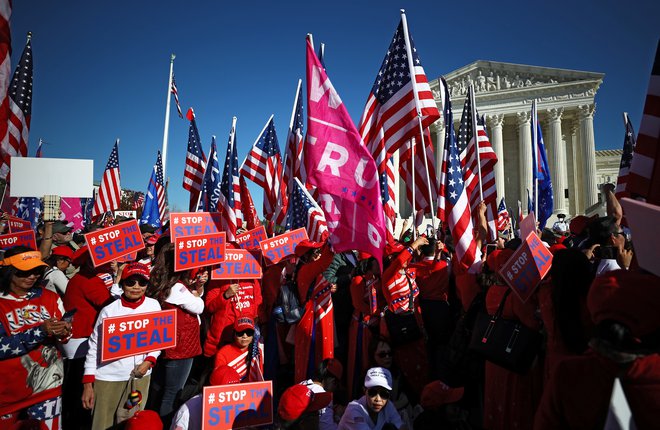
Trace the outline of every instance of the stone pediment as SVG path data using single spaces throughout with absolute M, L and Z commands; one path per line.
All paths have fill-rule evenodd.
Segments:
M 449 73 L 445 77 L 452 99 L 465 95 L 470 84 L 474 85 L 476 95 L 480 98 L 492 96 L 496 98 L 506 92 L 510 97 L 517 93 L 521 96 L 532 93 L 540 97 L 549 90 L 554 93 L 561 87 L 571 87 L 573 92 L 581 87 L 587 96 L 593 96 L 604 78 L 604 74 L 600 73 L 534 66 L 490 61 L 479 60 Z

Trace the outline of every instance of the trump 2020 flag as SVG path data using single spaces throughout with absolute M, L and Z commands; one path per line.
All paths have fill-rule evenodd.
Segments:
M 554 205 L 553 198 L 553 191 L 546 153 L 540 125 L 538 119 L 536 102 L 534 101 L 532 107 L 532 136 L 533 178 L 535 182 L 535 188 L 533 193 L 534 199 L 534 208 L 538 207 L 536 216 L 541 230 L 544 228 L 548 219 L 552 214 Z
M 308 38 L 307 43 L 307 59 L 308 133 L 304 151 L 305 155 L 304 159 L 308 183 L 317 187 L 319 194 L 318 200 L 326 218 L 332 244 L 335 252 L 357 249 L 368 253 L 381 262 L 385 240 L 386 230 L 376 164 L 363 142 L 344 105 L 331 83 Z

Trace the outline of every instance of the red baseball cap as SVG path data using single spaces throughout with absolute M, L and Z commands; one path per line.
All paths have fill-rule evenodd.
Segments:
M 62 246 L 58 246 L 53 248 L 51 254 L 53 256 L 58 256 L 65 257 L 71 259 L 72 259 L 74 254 L 72 249 L 68 246 L 64 245 Z
M 301 257 L 305 255 L 308 251 L 322 247 L 324 243 L 316 242 L 306 239 L 300 242 L 299 242 L 295 249 L 296 256 Z
M 149 280 L 150 274 L 148 266 L 138 262 L 129 264 L 123 269 L 121 279 L 124 280 L 131 276 L 139 276 Z
M 423 388 L 420 401 L 421 406 L 425 409 L 432 409 L 437 408 L 445 404 L 454 403 L 460 400 L 464 393 L 464 388 L 460 387 L 454 388 L 450 387 L 440 380 L 436 380 L 428 384 Z
M 299 418 L 306 413 L 317 411 L 327 406 L 332 401 L 332 393 L 326 392 L 321 392 L 317 393 L 312 391 L 309 387 L 302 385 L 295 385 L 285 390 L 280 399 L 278 410 L 278 414 L 284 421 L 293 421 Z
M 135 415 L 126 421 L 124 428 L 126 430 L 140 430 L 144 429 L 157 430 L 163 430 L 163 424 L 158 413 L 152 410 L 143 410 L 135 413 Z
M 73 265 L 78 267 L 83 265 L 87 259 L 88 258 L 90 257 L 89 250 L 88 246 L 83 246 L 74 252 L 72 256 L 72 263 Z
M 235 321 L 234 326 L 234 330 L 238 332 L 241 331 L 248 329 L 254 329 L 255 327 L 253 319 L 248 317 L 240 317 Z
M 240 383 L 240 376 L 235 369 L 227 365 L 223 365 L 218 367 L 214 369 L 210 376 L 209 381 L 212 386 L 236 384 Z

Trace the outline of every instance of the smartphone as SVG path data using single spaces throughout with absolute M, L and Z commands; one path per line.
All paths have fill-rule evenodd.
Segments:
M 491 254 L 490 253 L 496 249 L 497 249 L 497 245 L 495 244 L 487 244 L 486 247 L 486 254 L 487 256 Z
M 426 237 L 428 238 L 432 238 L 434 235 L 434 230 L 432 225 L 431 224 L 427 224 L 426 231 Z
M 78 309 L 74 308 L 64 313 L 61 320 L 67 322 L 71 322 L 73 321 L 73 317 L 77 310 Z

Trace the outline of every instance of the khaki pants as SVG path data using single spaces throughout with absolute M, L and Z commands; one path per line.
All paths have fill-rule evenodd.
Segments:
M 94 383 L 94 402 L 92 430 L 105 430 L 115 428 L 118 423 L 116 419 L 117 410 L 124 407 L 129 395 L 132 390 L 128 381 L 106 381 L 96 380 Z M 142 395 L 142 401 L 133 408 L 136 410 L 143 409 L 147 401 L 150 381 L 150 375 L 139 379 L 135 379 L 133 385 L 135 390 L 139 390 Z

